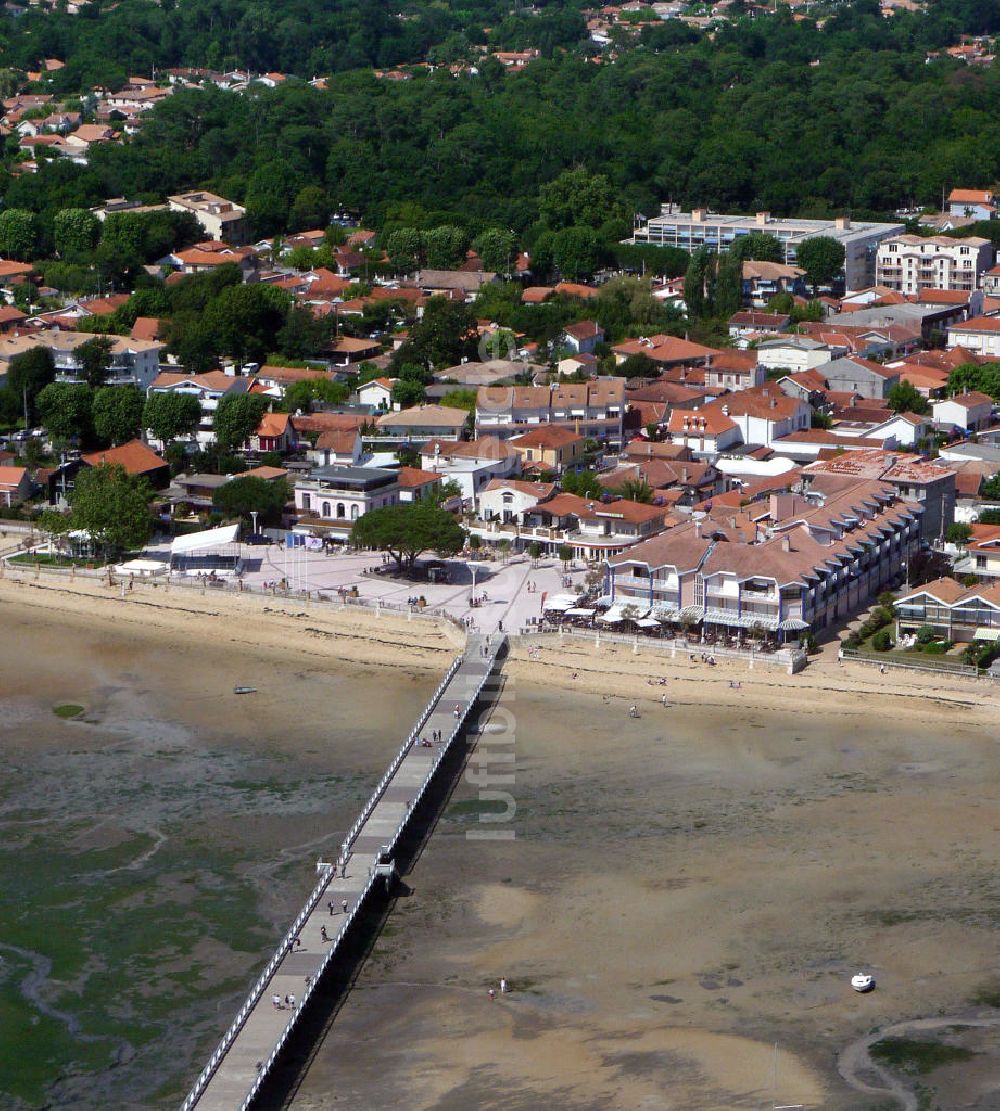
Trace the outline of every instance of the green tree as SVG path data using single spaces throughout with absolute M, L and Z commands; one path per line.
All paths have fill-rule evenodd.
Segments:
M 294 231 L 318 230 L 326 227 L 330 212 L 330 202 L 326 191 L 320 186 L 313 184 L 304 186 L 295 197 L 289 213 L 288 226 Z
M 564 475 L 561 482 L 562 488 L 565 492 L 588 498 L 599 498 L 604 491 L 595 473 L 591 470 L 586 469 L 578 472 L 570 472 Z
M 473 242 L 473 246 L 479 257 L 485 271 L 509 275 L 516 257 L 516 240 L 513 232 L 494 227 L 483 231 Z
M 10 208 L 0 213 L 0 257 L 22 261 L 27 261 L 38 255 L 39 233 L 38 223 L 34 213 L 24 209 Z
M 426 400 L 426 388 L 421 378 L 409 377 L 400 377 L 395 384 L 392 391 L 392 401 L 404 408 L 408 408 L 421 403 Z
M 712 250 L 706 246 L 693 251 L 685 278 L 684 297 L 688 315 L 695 319 L 701 319 L 711 314 L 714 298 L 714 260 Z
M 445 510 L 423 501 L 411 503 L 384 507 L 364 514 L 352 525 L 351 542 L 354 546 L 386 551 L 395 561 L 398 569 L 411 572 L 418 556 L 426 551 L 433 551 L 444 557 L 456 554 L 464 547 L 465 533 L 453 515 Z
M 310 378 L 297 381 L 286 389 L 282 406 L 284 410 L 290 413 L 302 412 L 308 414 L 316 401 L 332 405 L 340 405 L 347 401 L 350 392 L 348 386 L 341 382 L 326 378 Z
M 730 249 L 733 255 L 742 262 L 747 260 L 764 261 L 780 263 L 784 262 L 785 256 L 784 250 L 779 240 L 774 236 L 768 233 L 755 231 L 737 238 Z
M 946 529 L 945 537 L 946 541 L 960 546 L 964 546 L 968 542 L 972 535 L 972 529 L 969 524 L 962 522 L 955 522 Z
M 466 237 L 463 230 L 453 225 L 441 225 L 426 232 L 424 236 L 424 245 L 427 267 L 431 269 L 454 269 L 463 261 L 466 244 Z
M 806 277 L 813 289 L 814 294 L 819 286 L 828 286 L 834 283 L 843 271 L 845 256 L 845 249 L 839 241 L 829 236 L 818 236 L 803 240 L 796 250 L 797 263 L 806 273 Z
M 122 466 L 102 464 L 96 467 L 83 467 L 78 473 L 73 491 L 69 495 L 73 527 L 88 533 L 96 547 L 108 556 L 141 547 L 152 533 L 152 519 L 148 506 L 152 491 L 144 478 L 129 475 Z
M 70 262 L 77 262 L 89 258 L 97 244 L 100 232 L 100 222 L 89 210 L 80 208 L 70 208 L 57 211 L 53 221 L 53 233 L 55 248 L 61 258 Z
M 624 361 L 615 368 L 615 374 L 628 379 L 640 377 L 647 378 L 657 378 L 659 371 L 657 365 L 653 360 L 643 353 L 635 353 L 626 357 Z
M 730 250 L 717 255 L 713 311 L 715 315 L 726 320 L 739 310 L 742 304 L 742 260 Z
M 144 405 L 142 417 L 142 425 L 149 430 L 154 438 L 168 445 L 181 436 L 186 436 L 195 432 L 201 420 L 201 407 L 197 397 L 192 394 L 169 391 L 170 392 L 155 392 L 149 395 Z
M 958 393 L 968 390 L 981 392 L 990 396 L 996 401 L 1000 401 L 1000 363 L 991 363 L 980 366 L 976 364 L 961 364 L 949 373 L 947 385 L 950 393 Z
M 542 554 L 542 545 L 537 541 L 532 541 L 527 548 L 527 552 L 532 562 L 533 566 L 537 566 Z
M 408 362 L 416 362 L 428 369 L 457 365 L 464 358 L 475 357 L 478 340 L 478 333 L 476 313 L 473 306 L 455 302 L 442 297 L 432 297 L 426 304 L 422 318 L 410 327 L 410 339 L 394 355 L 394 366 L 404 367 Z
M 228 394 L 220 398 L 215 413 L 213 425 L 217 444 L 223 451 L 233 451 L 242 446 L 257 429 L 268 406 L 267 399 L 257 394 Z
M 262 361 L 275 347 L 278 334 L 285 324 L 292 300 L 285 291 L 272 285 L 260 283 L 227 287 L 209 303 L 204 314 L 204 322 L 211 331 L 218 349 L 228 353 L 240 363 L 248 359 Z
M 390 263 L 395 270 L 408 273 L 417 269 L 420 262 L 422 242 L 421 235 L 414 227 L 401 227 L 389 234 L 385 244 Z
M 923 415 L 930 412 L 931 407 L 928 402 L 911 383 L 905 379 L 891 387 L 887 399 L 887 407 L 895 412 L 911 412 L 918 415 Z
M 259 514 L 261 524 L 277 524 L 290 495 L 289 484 L 283 479 L 270 481 L 251 475 L 233 478 L 215 490 L 213 494 L 213 506 L 227 517 L 240 517 L 248 521 L 254 512 Z
M 104 387 L 97 390 L 93 400 L 93 426 L 95 436 L 102 442 L 118 445 L 137 437 L 141 431 L 145 402 L 144 393 L 138 388 L 131 385 Z
M 1000 472 L 993 475 L 981 485 L 980 496 L 985 499 L 992 500 L 1000 500 Z
M 36 397 L 45 386 L 54 381 L 56 374 L 53 356 L 47 348 L 35 347 L 11 359 L 7 375 L 7 389 L 16 397 L 19 406 L 26 406 L 30 418 Z
M 330 319 L 315 316 L 308 306 L 301 305 L 293 305 L 288 312 L 284 323 L 276 334 L 277 349 L 285 356 L 294 359 L 306 359 L 318 356 L 330 341 L 333 329 Z
M 600 248 L 597 236 L 591 229 L 581 226 L 562 228 L 555 234 L 553 244 L 553 260 L 563 278 L 573 281 L 591 275 L 598 267 L 600 256 Z
M 611 214 L 621 214 L 620 196 L 605 174 L 592 174 L 583 167 L 565 171 L 553 181 L 543 186 L 539 194 L 539 211 L 542 221 L 553 231 L 575 226 L 583 226 L 596 229 L 606 222 Z
M 557 553 L 559 558 L 562 562 L 564 571 L 568 568 L 570 562 L 573 558 L 573 548 L 567 544 L 561 544 L 558 548 Z
M 625 480 L 618 489 L 618 493 L 625 499 L 644 504 L 652 504 L 654 493 L 648 482 L 644 479 L 635 479 L 631 478 Z
M 89 385 L 95 388 L 101 386 L 108 376 L 114 341 L 106 336 L 97 336 L 78 347 L 74 353 L 79 375 Z
M 85 438 L 91 427 L 93 392 L 88 385 L 52 381 L 38 393 L 36 405 L 40 420 L 53 440 L 62 441 Z

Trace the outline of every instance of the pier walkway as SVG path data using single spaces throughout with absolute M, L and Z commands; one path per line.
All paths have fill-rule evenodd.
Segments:
M 433 779 L 439 765 L 464 728 L 482 690 L 497 666 L 497 656 L 505 642 L 505 636 L 469 636 L 464 655 L 455 660 L 378 784 L 344 842 L 338 863 L 324 866 L 320 878 L 182 1104 L 181 1111 L 241 1111 L 249 1107 L 293 1031 L 298 1018 L 325 971 L 334 961 L 351 925 L 373 887 L 382 877 L 391 881 L 393 853 L 411 817 Z M 420 740 L 439 730 L 443 740 L 432 747 L 421 747 Z

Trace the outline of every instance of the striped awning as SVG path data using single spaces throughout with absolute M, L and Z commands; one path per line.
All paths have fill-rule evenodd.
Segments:
M 809 628 L 808 623 L 796 618 L 787 618 L 778 623 L 777 630 L 788 632 L 796 632 L 805 630 Z
M 978 641 L 991 642 L 995 643 L 1000 642 L 1000 628 L 982 627 L 977 627 L 975 631 L 973 639 Z

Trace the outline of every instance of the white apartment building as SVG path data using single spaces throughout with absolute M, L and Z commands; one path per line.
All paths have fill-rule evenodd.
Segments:
M 754 232 L 764 232 L 776 238 L 784 249 L 786 265 L 796 263 L 796 248 L 805 240 L 822 236 L 836 239 L 845 249 L 845 286 L 848 290 L 864 288 L 873 284 L 877 246 L 885 239 L 905 232 L 904 225 L 853 221 L 846 216 L 830 220 L 785 219 L 774 217 L 768 212 L 759 212 L 754 215 L 717 214 L 699 207 L 687 213 L 674 204 L 663 204 L 659 215 L 634 228 L 633 237 L 623 241 L 630 244 L 677 247 L 692 252 L 704 245 L 719 251 L 726 250 L 739 238 Z
M 197 191 L 179 195 L 168 196 L 168 206 L 171 211 L 191 213 L 203 228 L 210 238 L 235 246 L 243 245 L 248 241 L 249 233 L 245 208 L 217 195 L 204 191 Z
M 876 259 L 876 284 L 907 294 L 916 294 L 925 289 L 972 291 L 979 287 L 981 277 L 993 264 L 993 247 L 988 239 L 977 237 L 958 239 L 942 236 L 924 238 L 916 235 L 898 235 L 879 243 Z

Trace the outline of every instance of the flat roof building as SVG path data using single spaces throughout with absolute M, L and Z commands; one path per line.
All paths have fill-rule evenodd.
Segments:
M 856 222 L 845 216 L 830 220 L 815 220 L 773 217 L 768 211 L 751 215 L 714 213 L 702 207 L 683 213 L 676 204 L 663 204 L 660 215 L 635 228 L 632 237 L 623 242 L 633 244 L 677 247 L 692 252 L 704 245 L 719 251 L 729 248 L 738 238 L 756 232 L 764 232 L 776 238 L 784 248 L 784 262 L 792 265 L 796 260 L 796 249 L 806 239 L 827 236 L 839 241 L 845 249 L 845 287 L 850 290 L 864 288 L 874 282 L 877 246 L 882 240 L 906 231 L 903 224 Z

